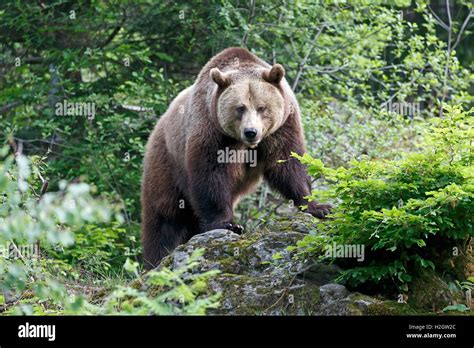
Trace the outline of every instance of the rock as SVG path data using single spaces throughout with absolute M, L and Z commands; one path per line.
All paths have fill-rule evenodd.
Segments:
M 320 294 L 321 302 L 320 315 L 348 315 L 352 314 L 348 307 L 348 300 L 349 292 L 343 285 L 337 284 L 327 284 L 320 287 Z
M 372 308 L 375 306 L 381 306 L 384 302 L 368 296 L 357 293 L 350 293 L 343 285 L 333 283 L 331 284 L 327 284 L 320 287 L 321 299 L 321 307 L 319 315 L 364 315 L 371 314 Z M 381 309 L 379 314 L 386 314 Z
M 381 301 L 361 294 L 349 292 L 344 286 L 334 282 L 340 272 L 336 266 L 315 262 L 309 264 L 294 258 L 292 252 L 286 250 L 287 246 L 294 245 L 313 227 L 301 228 L 305 233 L 292 231 L 293 222 L 285 228 L 273 226 L 272 230 L 266 229 L 260 233 L 247 233 L 240 236 L 228 230 L 213 230 L 193 237 L 187 243 L 176 248 L 174 252 L 163 260 L 159 267 L 179 268 L 193 251 L 200 248 L 206 249 L 198 266 L 190 272 L 194 273 L 217 269 L 221 273 L 210 279 L 208 285 L 209 293 L 222 292 L 221 307 L 207 313 L 212 314 L 239 315 L 360 315 L 373 313 L 386 314 Z M 187 278 L 193 274 L 183 274 Z
M 320 288 L 321 298 L 327 302 L 328 302 L 336 300 L 340 300 L 345 298 L 350 294 L 348 290 L 342 285 L 338 284 L 326 284 Z
M 318 220 L 310 214 L 302 212 L 292 213 L 291 216 L 286 215 L 276 217 L 266 225 L 266 228 L 271 231 L 289 231 L 302 233 L 306 234 L 318 231 L 317 224 Z
M 300 272 L 298 276 L 306 280 L 319 285 L 323 285 L 335 280 L 341 271 L 339 267 L 333 264 L 328 265 L 320 262 L 316 262 L 311 264 L 306 267 Z
M 213 269 L 211 260 L 216 259 L 220 259 L 223 255 L 232 254 L 233 243 L 240 240 L 240 236 L 232 231 L 223 229 L 217 229 L 205 233 L 194 236 L 189 242 L 176 248 L 172 255 L 172 264 L 166 266 L 172 269 L 178 268 L 184 265 L 189 255 L 193 253 L 196 249 L 205 248 L 207 251 L 207 257 L 203 260 L 203 264 L 201 270 L 202 271 Z
M 408 296 L 408 303 L 414 307 L 424 310 L 432 310 L 434 311 L 441 310 L 447 306 L 458 303 L 463 303 L 463 293 L 459 290 L 452 289 L 441 277 L 432 271 L 428 270 L 422 270 L 419 275 L 410 285 L 410 290 Z

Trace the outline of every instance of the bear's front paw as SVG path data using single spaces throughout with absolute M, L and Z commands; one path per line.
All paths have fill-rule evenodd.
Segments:
M 308 207 L 307 212 L 320 219 L 324 219 L 331 212 L 332 206 L 328 204 L 310 204 Z
M 226 229 L 231 231 L 237 234 L 241 234 L 245 231 L 244 230 L 243 226 L 229 222 L 217 222 L 219 223 L 214 223 L 203 226 L 202 230 L 203 232 L 212 230 L 217 229 Z
M 244 230 L 243 226 L 237 224 L 231 223 L 227 223 L 224 228 L 225 229 L 227 229 L 235 233 L 240 235 L 241 234 L 245 231 Z

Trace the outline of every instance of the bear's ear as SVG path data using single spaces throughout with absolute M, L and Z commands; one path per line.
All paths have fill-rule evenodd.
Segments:
M 230 79 L 228 75 L 222 72 L 217 68 L 212 68 L 210 71 L 210 76 L 211 78 L 219 87 L 224 88 L 230 85 Z
M 285 75 L 285 71 L 282 65 L 278 64 L 274 64 L 272 68 L 268 70 L 263 72 L 262 76 L 265 81 L 276 84 L 280 83 L 282 79 L 283 79 Z

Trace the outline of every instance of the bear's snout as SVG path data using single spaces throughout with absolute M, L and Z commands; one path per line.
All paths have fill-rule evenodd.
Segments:
M 257 129 L 253 128 L 245 128 L 244 130 L 244 134 L 247 139 L 251 141 L 253 141 L 256 137 L 258 133 Z
M 242 130 L 241 137 L 241 141 L 245 143 L 248 147 L 253 148 L 255 148 L 261 140 L 262 136 L 262 131 L 254 127 L 247 127 Z

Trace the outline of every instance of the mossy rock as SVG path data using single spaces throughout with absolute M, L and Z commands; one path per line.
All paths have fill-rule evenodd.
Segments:
M 305 286 L 298 281 L 292 284 L 283 283 L 270 276 L 260 277 L 255 277 L 243 275 L 231 275 L 225 274 L 218 278 L 212 283 L 217 283 L 223 294 L 220 308 L 216 310 L 211 311 L 210 314 L 242 315 L 306 315 L 311 314 L 311 310 L 319 305 L 319 287 L 313 286 Z
M 242 235 L 238 235 L 228 230 L 214 230 L 195 236 L 185 244 L 176 248 L 172 254 L 165 258 L 159 266 L 174 269 L 180 268 L 194 251 L 201 248 L 205 250 L 197 267 L 184 277 L 211 270 L 220 270 L 219 274 L 208 281 L 208 295 L 222 293 L 220 308 L 209 311 L 209 314 L 230 315 L 402 315 L 433 314 L 451 304 L 462 303 L 462 293 L 452 290 L 440 276 L 433 272 L 425 270 L 411 282 L 407 304 L 372 297 L 355 292 L 351 293 L 342 285 L 334 283 L 341 271 L 337 266 L 315 261 L 311 263 L 294 258 L 293 252 L 287 250 L 287 246 L 294 245 L 308 233 L 317 228 L 314 219 L 307 214 L 302 213 L 295 219 L 279 219 L 254 233 L 247 232 Z M 160 293 L 161 289 L 149 289 L 150 294 Z
M 319 220 L 307 213 L 302 212 L 298 212 L 289 216 L 275 216 L 272 220 L 268 222 L 264 229 L 268 231 L 288 232 L 288 231 L 301 233 L 303 234 L 307 234 L 311 232 L 317 232 L 318 230 L 317 224 Z
M 389 316 L 396 315 L 417 315 L 428 314 L 422 311 L 418 311 L 413 308 L 408 304 L 404 303 L 399 303 L 395 301 L 382 301 L 374 303 L 370 306 L 368 306 L 364 313 L 366 315 L 391 315 Z
M 316 262 L 309 265 L 305 262 L 293 258 L 294 254 L 286 249 L 303 238 L 305 234 L 286 230 L 267 230 L 252 234 L 248 233 L 241 236 L 227 230 L 213 230 L 194 237 L 186 244 L 178 247 L 171 255 L 164 259 L 160 266 L 172 269 L 180 267 L 194 250 L 201 248 L 206 249 L 198 267 L 183 277 L 214 269 L 220 270 L 220 274 L 210 279 L 208 283 L 208 293 L 213 294 L 218 292 L 222 293 L 220 308 L 209 311 L 209 314 L 242 315 L 363 315 L 371 305 L 381 302 L 370 297 L 358 294 L 351 294 L 343 285 L 335 284 L 334 280 L 340 272 L 336 266 Z
M 418 309 L 436 311 L 441 310 L 447 306 L 452 304 L 461 303 L 463 295 L 461 291 L 456 291 L 450 288 L 446 282 L 438 275 L 435 272 L 427 270 L 422 270 L 409 286 L 408 303 L 413 307 Z

